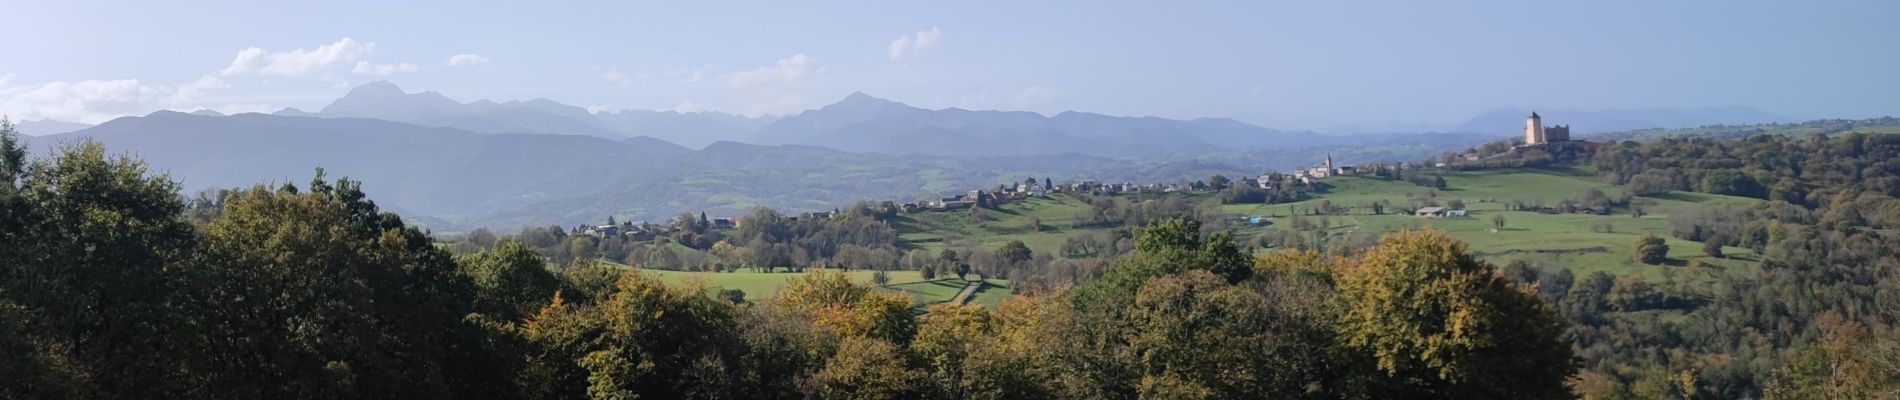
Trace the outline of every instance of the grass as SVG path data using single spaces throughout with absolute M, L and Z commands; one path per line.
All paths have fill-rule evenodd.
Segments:
M 1587 168 L 1557 168 L 1443 173 L 1448 187 L 1437 191 L 1403 182 L 1351 176 L 1326 179 L 1329 191 L 1313 199 L 1289 204 L 1261 205 L 1218 205 L 1225 214 L 1284 216 L 1292 211 L 1314 209 L 1322 201 L 1352 209 L 1344 215 L 1307 217 L 1325 220 L 1330 238 L 1430 227 L 1469 244 L 1472 253 L 1499 266 L 1519 259 L 1534 264 L 1568 269 L 1579 275 L 1600 271 L 1619 276 L 1639 276 L 1651 280 L 1664 280 L 1664 271 L 1694 262 L 1713 268 L 1751 268 L 1756 260 L 1743 248 L 1724 248 L 1727 259 L 1701 255 L 1701 243 L 1672 238 L 1667 215 L 1715 205 L 1752 205 L 1760 200 L 1708 194 L 1676 192 L 1648 198 L 1656 204 L 1640 219 L 1619 208 L 1610 215 L 1556 214 L 1506 210 L 1507 201 L 1536 198 L 1550 205 L 1594 188 L 1615 197 L 1621 191 L 1594 178 Z M 1058 252 L 1063 239 L 1090 232 L 1106 232 L 1110 228 L 1070 228 L 1076 215 L 1090 208 L 1084 199 L 1066 194 L 1008 203 L 997 209 L 986 209 L 974 220 L 969 211 L 926 212 L 901 215 L 894 224 L 905 246 L 935 252 L 950 246 L 978 245 L 995 248 L 1010 240 L 1021 240 L 1036 252 Z M 646 270 L 670 283 L 702 282 L 709 292 L 736 288 L 755 301 L 773 298 L 796 273 L 764 273 L 747 271 L 720 273 Z M 916 271 L 890 271 L 890 284 L 880 289 L 909 295 L 918 307 L 950 301 L 967 282 L 957 278 L 925 279 Z M 1441 204 L 1455 198 L 1463 200 L 1470 215 L 1462 218 L 1428 219 L 1393 213 L 1417 196 L 1434 196 Z M 1670 248 L 1666 265 L 1646 265 L 1634 261 L 1632 243 L 1643 233 L 1663 237 Z M 969 303 L 993 306 L 1010 295 L 1009 281 L 990 279 L 972 297 Z M 1282 225 L 1241 227 L 1235 231 L 1242 240 L 1276 229 L 1290 229 Z M 1381 199 L 1395 206 L 1384 215 L 1372 215 L 1368 205 Z M 1188 201 L 1217 206 L 1214 194 L 1191 194 Z M 873 271 L 850 270 L 851 280 L 870 282 Z M 1490 220 L 1495 215 L 1505 216 L 1505 229 L 1493 229 Z M 1146 201 L 1151 196 L 1121 196 L 1120 201 Z M 1030 221 L 1039 220 L 1044 229 L 1031 230 Z M 1594 227 L 1607 223 L 1612 230 L 1602 233 Z
M 1713 268 L 1749 267 L 1754 261 L 1743 248 L 1725 248 L 1730 258 L 1714 258 L 1701 255 L 1701 243 L 1673 238 L 1669 233 L 1668 214 L 1721 204 L 1745 206 L 1760 200 L 1728 196 L 1678 192 L 1648 198 L 1655 203 L 1642 218 L 1635 218 L 1625 209 L 1614 210 L 1611 215 L 1555 214 L 1507 210 L 1506 203 L 1514 199 L 1537 199 L 1549 205 L 1594 189 L 1616 197 L 1621 189 L 1597 180 L 1589 168 L 1568 167 L 1548 169 L 1513 169 L 1443 173 L 1448 187 L 1437 191 L 1401 181 L 1351 176 L 1326 179 L 1329 191 L 1313 199 L 1294 203 L 1267 205 L 1218 205 L 1223 214 L 1282 216 L 1315 208 L 1322 202 L 1353 209 L 1345 215 L 1313 217 L 1327 220 L 1329 237 L 1424 228 L 1437 229 L 1469 244 L 1472 251 L 1484 259 L 1500 265 L 1516 260 L 1573 270 L 1578 275 L 1601 271 L 1619 276 L 1632 275 L 1661 280 L 1665 269 L 1683 266 L 1693 260 Z M 1010 240 L 1021 240 L 1037 252 L 1056 252 L 1065 238 L 1104 228 L 1068 228 L 1075 215 L 1089 207 L 1080 197 L 1057 195 L 1006 204 L 999 209 L 984 211 L 981 220 L 972 220 L 968 211 L 914 213 L 901 217 L 897 224 L 901 240 L 910 246 L 935 252 L 947 246 L 979 245 L 995 248 Z M 1371 215 L 1369 205 L 1381 199 L 1397 207 L 1407 207 L 1410 198 L 1433 195 L 1439 203 L 1461 198 L 1470 214 L 1463 218 L 1427 219 L 1398 214 Z M 1666 265 L 1646 265 L 1634 261 L 1632 244 L 1642 233 L 1662 237 L 1671 248 Z M 1283 225 L 1268 227 L 1241 227 L 1235 231 L 1243 239 L 1275 229 L 1290 229 Z M 1189 201 L 1206 204 L 1218 202 L 1211 194 L 1194 194 Z M 1493 230 L 1489 219 L 1496 214 L 1506 218 L 1505 229 Z M 1035 232 L 1027 228 L 1033 216 L 1046 228 Z M 1598 232 L 1595 226 L 1608 223 L 1610 232 Z

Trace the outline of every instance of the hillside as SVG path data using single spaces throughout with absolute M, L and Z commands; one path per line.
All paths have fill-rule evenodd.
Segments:
M 1605 133 L 1589 136 L 1589 140 L 1635 140 L 1640 141 L 1670 138 L 1737 138 L 1760 135 L 1776 135 L 1803 136 L 1819 134 L 1836 134 L 1857 132 L 1866 133 L 1900 133 L 1900 119 L 1893 117 L 1864 119 L 1833 119 L 1788 123 L 1734 124 L 1718 124 L 1672 129 L 1640 129 Z
M 1665 238 L 1671 249 L 1669 256 L 1673 265 L 1686 265 L 1691 259 L 1708 265 L 1752 265 L 1754 259 L 1743 249 L 1729 248 L 1727 253 L 1739 255 L 1719 260 L 1700 254 L 1701 244 L 1669 236 L 1669 215 L 1718 204 L 1749 205 L 1759 200 L 1738 197 L 1682 192 L 1645 198 L 1653 202 L 1642 217 L 1633 217 L 1627 208 L 1613 209 L 1610 215 L 1557 214 L 1506 210 L 1506 203 L 1516 199 L 1537 200 L 1552 204 L 1594 188 L 1612 196 L 1621 189 L 1595 180 L 1588 170 L 1575 168 L 1458 172 L 1443 174 L 1448 186 L 1434 197 L 1440 203 L 1460 198 L 1471 214 L 1464 218 L 1427 219 L 1398 213 L 1414 199 L 1435 191 L 1401 181 L 1351 176 L 1324 179 L 1330 189 L 1317 198 L 1296 203 L 1221 205 L 1212 193 L 1179 195 L 1186 201 L 1232 215 L 1273 217 L 1277 222 L 1269 226 L 1231 225 L 1239 240 L 1246 244 L 1273 232 L 1294 232 L 1288 217 L 1296 212 L 1305 214 L 1325 203 L 1350 209 L 1336 214 L 1301 216 L 1324 226 L 1329 240 L 1347 240 L 1352 237 L 1422 228 L 1438 229 L 1469 243 L 1475 254 L 1500 265 L 1519 260 L 1534 264 L 1565 268 L 1581 275 L 1597 271 L 1661 280 L 1663 268 L 1636 263 L 1631 245 L 1638 236 L 1646 233 Z M 981 222 L 972 222 L 967 211 L 914 213 L 898 217 L 899 237 L 911 246 L 932 251 L 976 245 L 993 248 L 1018 239 L 1039 253 L 1058 254 L 1063 240 L 1087 234 L 1110 236 L 1119 228 L 1070 228 L 1076 215 L 1090 207 L 1081 197 L 1061 194 L 1003 205 L 983 213 Z M 1382 200 L 1393 205 L 1383 214 L 1373 214 L 1369 204 Z M 1506 221 L 1505 229 L 1492 231 L 1490 217 L 1501 214 Z M 1039 219 L 1044 230 L 1030 231 L 1030 219 Z M 1595 231 L 1601 223 L 1610 226 L 1610 232 Z M 1160 196 L 1150 195 L 1139 200 L 1155 200 Z

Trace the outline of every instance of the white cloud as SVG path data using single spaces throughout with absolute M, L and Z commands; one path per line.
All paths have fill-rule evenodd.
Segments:
M 359 61 L 351 72 L 358 75 L 374 75 L 381 76 L 399 73 L 415 72 L 418 68 L 416 65 L 409 63 L 385 64 L 376 64 L 366 61 Z
M 700 83 L 704 78 L 705 73 L 703 69 L 696 69 L 693 70 L 680 80 L 683 83 Z
M 228 103 L 214 106 L 218 92 L 231 88 L 231 84 L 218 76 L 204 75 L 196 79 L 175 85 L 151 85 L 136 79 L 65 81 L 50 82 L 11 88 L 0 87 L 0 115 L 8 115 L 18 119 L 48 119 L 96 124 L 127 115 L 140 115 L 163 109 L 181 110 L 214 109 L 228 114 L 233 113 L 267 111 L 273 109 L 272 105 L 259 103 L 243 104 Z
M 0 75 L 0 89 L 5 89 L 17 75 L 9 73 L 10 74 Z
M 942 31 L 937 27 L 932 27 L 931 29 L 917 32 L 913 35 L 909 34 L 902 35 L 890 43 L 888 50 L 888 56 L 893 60 L 900 60 L 908 56 L 913 56 L 927 48 L 933 47 L 942 39 Z
M 762 67 L 752 70 L 736 72 L 727 77 L 726 82 L 729 87 L 736 88 L 743 88 L 769 86 L 789 86 L 824 73 L 825 69 L 815 58 L 799 53 L 785 59 L 778 60 L 774 66 Z
M 159 102 L 167 97 L 164 89 L 143 84 L 135 79 L 119 80 L 90 80 L 74 82 L 55 82 L 47 83 L 0 98 L 0 114 L 10 115 L 17 119 L 49 119 L 96 124 L 120 116 L 154 110 Z
M 198 80 L 179 85 L 173 92 L 170 97 L 171 104 L 188 104 L 197 102 L 209 91 L 226 89 L 230 88 L 230 84 L 222 79 L 209 75 L 203 75 Z
M 358 42 L 351 38 L 345 37 L 334 43 L 323 45 L 311 50 L 298 49 L 293 51 L 272 53 L 260 48 L 254 47 L 240 50 L 230 65 L 219 73 L 223 76 L 255 73 L 261 75 L 299 76 L 309 76 L 320 72 L 333 66 L 342 65 L 360 59 L 373 51 L 374 43 Z
M 600 78 L 607 81 L 615 83 L 621 86 L 630 86 L 633 79 L 616 67 L 610 67 L 603 70 L 597 67 L 595 70 L 600 71 Z
M 491 60 L 487 57 L 477 54 L 455 54 L 448 59 L 447 64 L 453 66 L 469 66 L 488 63 Z
M 705 105 L 692 100 L 685 100 L 671 109 L 672 111 L 680 113 L 696 113 L 706 111 L 706 107 Z

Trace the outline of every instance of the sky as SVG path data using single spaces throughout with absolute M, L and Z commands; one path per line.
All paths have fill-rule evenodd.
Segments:
M 1445 126 L 1499 108 L 1635 109 L 1746 106 L 1797 118 L 1900 116 L 1900 23 L 1900 1 L 1660 1 L 1524 2 L 1497 1 L 995 2 L 752 2 L 212 1 L 136 2 L 0 0 L 8 15 L 0 30 L 0 116 L 94 123 L 159 110 L 273 111 L 288 106 L 313 112 L 359 84 L 384 79 L 412 91 L 436 91 L 461 101 L 547 98 L 596 110 L 643 109 L 784 115 L 822 106 L 857 91 L 921 107 L 1020 110 L 1054 113 L 1068 110 L 1176 118 L 1227 117 L 1278 129 Z

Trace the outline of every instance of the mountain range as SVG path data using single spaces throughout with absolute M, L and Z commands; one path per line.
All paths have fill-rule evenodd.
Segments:
M 362 85 L 315 113 L 289 108 L 271 114 L 163 111 L 90 125 L 28 120 L 21 125 L 42 152 L 47 144 L 92 138 L 117 151 L 130 152 L 183 182 L 187 191 L 240 187 L 266 182 L 305 183 L 320 167 L 329 175 L 359 179 L 378 203 L 431 227 L 446 230 L 595 222 L 612 215 L 622 219 L 663 219 L 684 211 L 734 216 L 761 205 L 793 211 L 829 209 L 860 199 L 906 200 L 1037 177 L 1115 181 L 1171 181 L 1305 167 L 1331 153 L 1342 163 L 1412 160 L 1516 135 L 1523 117 L 1485 114 L 1467 124 L 1495 133 L 1322 135 L 1274 130 L 1219 117 L 1187 120 L 1066 112 L 1050 115 L 1027 112 L 920 108 L 859 93 L 823 107 L 784 117 L 748 117 L 729 114 L 631 110 L 599 113 L 549 100 L 460 102 L 435 92 L 409 93 L 386 81 Z M 1675 124 L 1760 116 L 1745 111 L 1680 117 L 1664 112 L 1641 118 L 1612 118 L 1632 113 L 1597 113 L 1586 118 L 1552 112 L 1546 121 L 1634 121 L 1623 124 Z

